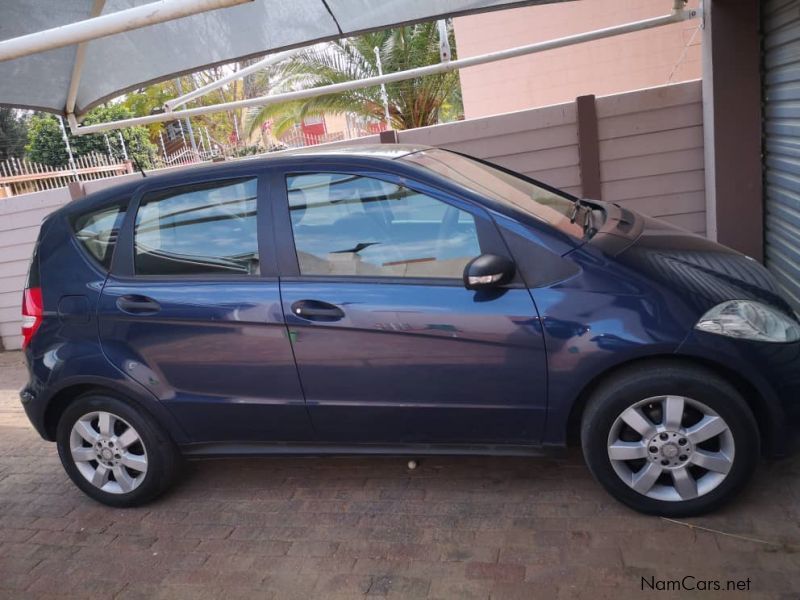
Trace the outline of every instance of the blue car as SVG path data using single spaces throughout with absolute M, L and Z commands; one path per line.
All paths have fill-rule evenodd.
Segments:
M 611 203 L 579 199 L 511 171 L 457 153 L 423 146 L 383 145 L 296 152 L 151 176 L 96 193 L 59 209 L 43 221 L 23 300 L 24 351 L 30 377 L 20 396 L 29 419 L 44 439 L 56 442 L 62 464 L 75 484 L 92 498 L 112 506 L 131 506 L 153 499 L 175 479 L 183 458 L 288 454 L 386 454 L 412 456 L 439 454 L 545 455 L 578 443 L 595 478 L 618 500 L 644 513 L 682 517 L 718 508 L 746 484 L 761 457 L 786 454 L 800 403 L 800 322 L 767 271 L 755 261 L 728 248 Z

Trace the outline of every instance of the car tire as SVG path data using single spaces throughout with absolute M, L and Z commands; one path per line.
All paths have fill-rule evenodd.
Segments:
M 149 414 L 118 398 L 101 394 L 89 393 L 79 397 L 70 404 L 61 416 L 57 428 L 57 446 L 62 465 L 71 479 L 84 493 L 101 503 L 115 507 L 130 507 L 146 503 L 164 492 L 176 479 L 179 471 L 180 457 L 178 449 L 170 438 Z
M 626 368 L 605 379 L 591 394 L 582 417 L 581 442 L 585 461 L 596 480 L 617 500 L 642 513 L 671 517 L 687 517 L 715 510 L 734 497 L 754 474 L 760 455 L 760 439 L 756 420 L 742 395 L 728 382 L 712 371 L 700 366 L 669 361 L 657 361 Z

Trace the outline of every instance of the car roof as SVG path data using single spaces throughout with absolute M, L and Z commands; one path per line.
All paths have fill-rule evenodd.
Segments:
M 233 174 L 247 166 L 276 165 L 286 162 L 295 162 L 299 157 L 313 161 L 323 162 L 329 159 L 338 161 L 349 158 L 380 162 L 391 161 L 421 151 L 431 149 L 431 146 L 407 144 L 365 144 L 353 143 L 328 147 L 324 145 L 308 147 L 276 152 L 265 155 L 246 157 L 212 163 L 204 163 L 186 166 L 155 174 L 145 171 L 146 178 L 138 178 L 118 184 L 90 194 L 67 204 L 53 213 L 75 213 L 102 206 L 107 203 L 111 204 L 133 194 L 142 185 L 158 185 L 160 182 L 179 185 L 199 175 L 219 176 L 229 172 Z
M 340 156 L 344 155 L 393 159 L 424 150 L 431 149 L 431 146 L 411 144 L 360 144 L 355 143 L 346 145 L 330 147 L 320 146 L 310 146 L 281 152 L 281 156 Z

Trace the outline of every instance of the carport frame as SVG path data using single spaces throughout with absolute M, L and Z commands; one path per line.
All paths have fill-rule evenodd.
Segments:
M 88 19 L 0 41 L 0 62 L 84 42 L 192 15 L 251 2 L 254 0 L 157 0 L 157 1 L 103 15 L 99 15 L 99 10 Z M 92 11 L 97 9 L 97 1 Z
M 216 112 L 245 108 L 266 106 L 283 102 L 310 98 L 426 76 L 517 57 L 577 44 L 650 29 L 697 18 L 701 13 L 697 10 L 684 8 L 686 0 L 673 0 L 673 8 L 670 14 L 560 38 L 456 60 L 452 60 L 413 69 L 303 90 L 175 111 L 166 110 L 162 113 L 110 122 L 81 126 L 73 113 L 66 114 L 72 135 L 85 135 L 109 130 L 169 121 Z

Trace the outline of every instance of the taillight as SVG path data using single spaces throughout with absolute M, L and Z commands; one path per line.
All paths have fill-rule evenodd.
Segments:
M 42 322 L 43 308 L 41 288 L 27 288 L 24 290 L 22 310 L 22 332 L 23 338 L 22 349 L 26 348 L 35 334 Z

